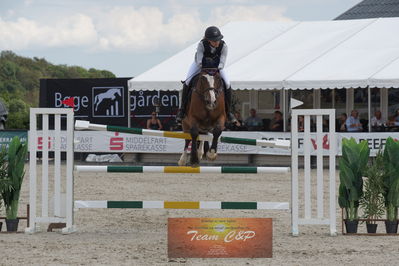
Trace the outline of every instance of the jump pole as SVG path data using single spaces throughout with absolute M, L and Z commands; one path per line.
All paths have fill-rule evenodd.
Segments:
M 289 202 L 232 202 L 210 201 L 85 201 L 79 200 L 75 202 L 75 209 L 96 208 L 122 208 L 145 209 L 232 209 L 275 210 L 289 210 Z
M 76 165 L 75 168 L 77 172 L 109 172 L 121 173 L 125 172 L 134 173 L 212 173 L 245 174 L 273 173 L 289 173 L 291 168 L 287 167 L 249 167 L 227 166 L 205 166 L 197 167 L 175 166 L 109 166 L 87 165 Z
M 189 133 L 169 131 L 151 130 L 139 128 L 132 128 L 117 126 L 104 125 L 91 123 L 88 121 L 80 120 L 76 120 L 75 125 L 75 130 L 88 130 L 105 131 L 127 133 L 131 134 L 151 136 L 160 137 L 175 138 L 184 139 L 191 139 L 191 135 Z M 219 141 L 224 143 L 239 144 L 245 145 L 277 148 L 290 149 L 290 141 L 286 140 L 276 140 L 272 141 L 268 140 L 254 139 L 238 138 L 221 136 Z M 205 141 L 212 141 L 213 137 L 211 134 L 206 135 L 202 134 L 198 136 L 198 140 Z

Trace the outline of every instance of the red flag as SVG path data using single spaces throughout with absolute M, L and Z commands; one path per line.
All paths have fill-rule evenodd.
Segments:
M 62 104 L 66 105 L 70 107 L 74 108 L 74 97 L 69 97 L 71 98 L 68 98 L 62 101 Z

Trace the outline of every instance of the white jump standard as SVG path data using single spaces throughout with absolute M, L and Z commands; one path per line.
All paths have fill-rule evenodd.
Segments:
M 73 215 L 74 209 L 87 208 L 129 208 L 138 209 L 151 208 L 174 209 L 232 209 L 263 210 L 267 209 L 282 210 L 288 209 L 289 202 L 236 202 L 214 201 L 111 201 L 104 200 L 100 201 L 74 201 L 73 155 L 74 133 L 73 121 L 74 114 L 72 109 L 48 108 L 32 108 L 30 116 L 29 148 L 30 154 L 30 227 L 25 231 L 31 233 L 37 231 L 39 223 L 62 223 L 64 227 L 62 233 L 69 233 L 75 231 Z M 292 186 L 291 197 L 291 218 L 293 235 L 299 235 L 298 225 L 330 225 L 330 235 L 336 235 L 336 216 L 335 167 L 336 146 L 335 121 L 335 109 L 299 109 L 292 112 L 291 182 Z M 82 165 L 76 167 L 77 172 L 94 172 L 146 173 L 150 172 L 165 173 L 212 173 L 235 174 L 286 173 L 290 171 L 290 167 L 255 167 L 215 166 L 198 167 L 166 166 L 100 166 Z M 128 133 L 158 136 L 180 138 L 186 139 L 186 133 L 123 128 L 133 131 Z M 324 155 L 329 155 L 329 174 L 325 177 L 328 179 L 329 191 L 328 212 L 324 210 L 324 188 L 323 159 Z M 67 155 L 65 184 L 62 184 L 61 171 L 61 133 L 67 136 L 67 145 L 62 146 Z M 311 138 L 315 139 L 315 150 L 317 161 L 317 182 L 311 182 L 311 167 L 310 160 L 312 143 Z M 37 155 L 40 150 L 42 154 L 42 167 L 41 198 L 37 193 Z M 299 156 L 304 157 L 304 190 L 303 196 L 299 196 Z M 249 145 L 258 145 L 258 140 L 245 139 L 225 138 L 225 142 Z M 50 146 L 55 155 L 54 166 L 54 182 L 50 179 L 51 173 L 48 169 Z M 88 126 L 95 130 L 107 130 L 110 126 L 97 125 L 82 121 L 79 128 Z M 298 115 L 304 115 L 304 132 L 300 134 L 297 130 Z M 329 132 L 323 132 L 322 126 L 323 116 L 329 116 Z M 311 196 L 312 191 L 317 191 L 317 210 L 313 210 Z M 311 134 L 310 125 L 310 120 L 312 116 L 316 118 L 317 131 Z M 49 184 L 54 184 L 54 199 L 49 198 Z M 49 116 L 54 116 L 54 130 L 50 130 L 49 123 Z M 66 130 L 61 130 L 61 117 L 66 119 Z M 299 149 L 299 138 L 303 138 L 303 155 Z M 41 216 L 37 215 L 35 206 L 41 206 Z M 277 141 L 266 145 L 270 147 L 278 147 Z M 49 214 L 49 206 L 54 206 L 54 213 Z M 36 128 L 42 124 L 41 136 Z M 299 217 L 300 210 L 304 209 L 304 217 Z M 42 121 L 37 121 L 38 115 L 42 115 Z M 202 135 L 205 141 L 209 135 Z M 40 136 L 42 139 L 42 143 L 37 142 Z M 119 127 L 115 131 L 123 132 Z M 299 199 L 304 200 L 304 204 L 300 203 Z M 323 144 L 327 139 L 328 145 Z M 284 141 L 285 148 L 288 141 Z M 64 198 L 62 192 L 66 193 Z

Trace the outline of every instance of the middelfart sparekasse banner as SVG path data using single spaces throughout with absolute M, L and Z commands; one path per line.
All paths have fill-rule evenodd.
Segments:
M 75 131 L 75 152 L 93 153 L 98 152 L 123 153 L 182 153 L 184 145 L 184 140 L 178 139 L 137 135 L 127 134 L 115 132 L 97 131 Z M 358 141 L 367 140 L 372 154 L 374 154 L 385 145 L 386 139 L 390 136 L 399 140 L 399 133 L 337 133 L 337 149 L 341 155 L 341 143 L 343 138 L 354 138 Z M 218 148 L 218 153 L 231 154 L 269 154 L 290 155 L 290 151 L 282 149 L 256 146 L 250 146 L 237 144 L 219 143 Z M 290 140 L 291 136 L 291 132 L 234 132 L 229 131 L 223 132 L 223 136 L 242 138 L 263 139 L 268 140 L 283 139 Z M 311 153 L 315 155 L 318 148 L 316 144 L 316 134 L 311 134 Z M 322 148 L 326 153 L 330 146 L 327 134 L 323 134 Z M 66 137 L 62 134 L 61 149 L 64 150 L 66 146 Z M 299 138 L 299 151 L 303 152 L 303 139 Z M 38 147 L 39 151 L 42 147 L 42 139 L 39 132 Z M 50 142 L 50 150 L 53 149 L 53 138 L 50 131 L 51 144 Z

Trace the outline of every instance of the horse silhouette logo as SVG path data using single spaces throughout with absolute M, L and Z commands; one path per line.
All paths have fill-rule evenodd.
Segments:
M 123 87 L 93 87 L 93 116 L 98 116 L 102 117 L 111 116 L 116 117 L 123 116 Z

